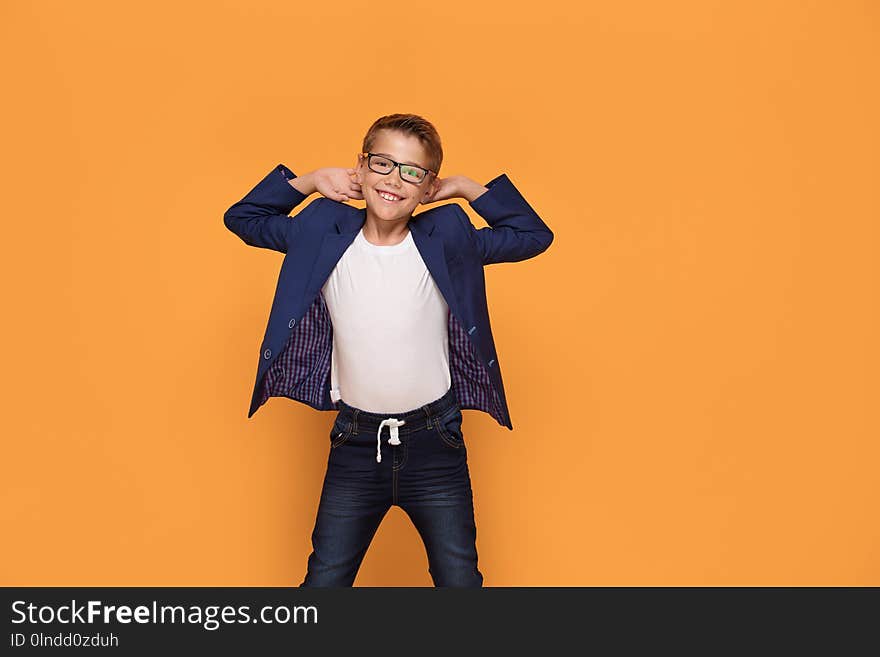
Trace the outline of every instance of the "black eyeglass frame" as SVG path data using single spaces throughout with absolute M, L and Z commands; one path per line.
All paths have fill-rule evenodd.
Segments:
M 428 174 L 433 173 L 436 177 L 436 172 L 416 165 L 399 163 L 385 155 L 373 153 L 361 153 L 362 156 L 367 156 L 367 164 L 369 169 L 374 172 L 384 175 L 391 172 L 385 172 L 377 171 L 371 167 L 371 162 L 373 157 L 380 157 L 393 163 L 394 167 L 397 168 L 398 174 L 402 181 L 415 185 L 420 185 L 428 179 Z M 425 175 L 421 181 L 416 182 L 403 178 L 401 170 L 401 166 L 406 166 L 424 171 L 425 171 Z

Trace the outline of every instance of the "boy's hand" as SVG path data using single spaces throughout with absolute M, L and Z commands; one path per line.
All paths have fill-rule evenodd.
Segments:
M 450 176 L 446 178 L 437 178 L 435 182 L 436 186 L 434 192 L 421 202 L 426 204 L 433 202 L 455 198 L 464 198 L 470 202 L 489 189 L 465 176 Z
M 421 201 L 424 204 L 458 197 L 460 195 L 459 190 L 459 184 L 461 176 L 450 176 L 445 178 L 437 178 L 432 182 L 433 192 Z
M 355 168 L 327 167 L 311 172 L 316 191 L 328 198 L 342 202 L 352 199 L 363 200 L 361 185 L 353 179 Z

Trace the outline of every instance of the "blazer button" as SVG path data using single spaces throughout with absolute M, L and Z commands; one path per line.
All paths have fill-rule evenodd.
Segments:
M 269 359 L 271 355 L 271 350 L 267 348 L 264 352 L 264 354 L 263 354 L 265 359 Z
M 295 324 L 295 317 L 294 319 L 290 319 L 289 324 L 288 323 L 289 328 L 293 328 Z

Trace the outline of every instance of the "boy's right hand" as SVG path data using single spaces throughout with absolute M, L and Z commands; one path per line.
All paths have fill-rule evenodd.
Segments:
M 328 167 L 316 170 L 311 174 L 317 192 L 330 199 L 342 202 L 352 199 L 363 200 L 361 185 L 353 179 L 356 170 L 352 168 Z

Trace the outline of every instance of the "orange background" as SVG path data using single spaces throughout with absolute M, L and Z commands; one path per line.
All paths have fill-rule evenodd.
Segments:
M 486 585 L 880 585 L 878 358 L 878 121 L 878 8 L 874 2 L 569 2 L 517 8 L 506 1 L 391 4 L 214 1 L 185 3 L 7 2 L 2 8 L 4 252 L 2 527 L 1 582 L 7 585 L 297 585 L 304 575 L 334 415 L 274 397 L 250 421 L 245 417 L 282 254 L 248 247 L 223 226 L 222 214 L 280 161 L 300 173 L 324 166 L 352 166 L 369 123 L 385 113 L 415 112 L 435 122 L 446 152 L 441 175 L 465 174 L 482 183 L 505 171 L 555 233 L 554 245 L 535 260 L 486 268 L 493 327 L 515 429 L 512 433 L 478 411 L 463 412 L 476 509 L 478 552 Z M 380 526 L 355 585 L 431 585 L 424 548 L 404 512 L 395 506 Z M 485 223 L 461 200 L 477 227 Z

